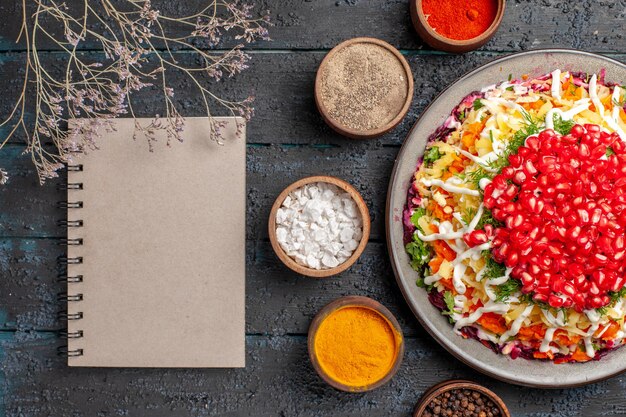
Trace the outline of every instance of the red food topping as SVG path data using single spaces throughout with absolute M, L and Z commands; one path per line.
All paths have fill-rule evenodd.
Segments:
M 609 291 L 618 291 L 625 285 L 626 259 L 626 145 L 617 134 L 603 133 L 598 125 L 574 125 L 569 135 L 563 136 L 549 129 L 537 135 L 528 137 L 517 153 L 509 157 L 510 165 L 502 170 L 484 190 L 484 206 L 491 211 L 494 218 L 503 222 L 505 227 L 496 228 L 492 244 L 493 259 L 512 269 L 511 276 L 521 281 L 523 294 L 533 293 L 533 300 L 548 303 L 553 307 L 573 307 L 577 310 L 600 308 L 610 302 Z M 483 240 L 483 235 L 473 235 L 466 238 L 467 245 L 474 246 Z M 608 146 L 613 153 L 604 159 Z

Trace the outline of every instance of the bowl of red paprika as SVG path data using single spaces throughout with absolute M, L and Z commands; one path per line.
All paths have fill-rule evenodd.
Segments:
M 505 7 L 505 0 L 410 0 L 410 7 L 411 18 L 414 26 L 420 37 L 433 48 L 448 52 L 459 53 L 467 52 L 478 48 L 485 44 L 496 32 L 501 23 Z

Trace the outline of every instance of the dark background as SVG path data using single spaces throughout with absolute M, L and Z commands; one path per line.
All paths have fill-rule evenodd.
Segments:
M 251 68 L 236 78 L 214 86 L 223 97 L 240 100 L 252 92 L 256 97 L 256 116 L 249 125 L 247 160 L 247 368 L 236 370 L 164 369 L 69 369 L 55 351 L 62 341 L 56 332 L 64 326 L 55 316 L 61 307 L 55 296 L 64 287 L 56 282 L 57 258 L 65 253 L 59 242 L 66 234 L 55 222 L 66 215 L 54 205 L 65 193 L 57 189 L 64 177 L 39 187 L 34 169 L 18 136 L 0 151 L 0 166 L 10 170 L 11 181 L 0 189 L 0 416 L 383 416 L 408 416 L 419 397 L 430 385 L 449 378 L 466 378 L 484 383 L 503 397 L 514 416 L 626 416 L 626 377 L 622 376 L 582 388 L 545 391 L 512 386 L 479 375 L 449 355 L 416 322 L 396 286 L 384 244 L 384 206 L 387 184 L 396 154 L 411 125 L 436 94 L 461 75 L 497 57 L 532 48 L 567 47 L 601 53 L 626 63 L 625 17 L 626 1 L 508 1 L 503 23 L 495 38 L 480 50 L 463 55 L 448 55 L 424 47 L 412 28 L 406 0 L 279 0 L 255 3 L 258 10 L 269 9 L 275 26 L 269 29 L 273 41 L 257 43 L 250 48 Z M 350 270 L 335 278 L 316 280 L 298 276 L 281 265 L 270 248 L 266 227 L 270 205 L 281 190 L 292 181 L 313 174 L 331 174 L 349 181 L 363 194 L 372 214 L 372 237 L 362 257 Z M 353 142 L 337 135 L 324 124 L 316 110 L 312 93 L 315 71 L 327 51 L 341 41 L 356 36 L 380 37 L 403 51 L 413 70 L 416 93 L 409 114 L 400 126 L 380 139 Z M 399 318 L 408 344 L 402 368 L 390 384 L 369 394 L 339 393 L 322 383 L 310 366 L 306 350 L 306 331 L 311 318 L 327 302 L 346 294 L 367 295 L 382 302 Z M 14 42 L 21 23 L 21 1 L 1 0 L 0 9 L 0 114 L 5 118 L 20 90 L 25 47 Z M 172 78 L 177 100 L 185 116 L 202 116 L 199 95 L 184 78 Z M 199 8 L 201 0 L 152 3 L 163 12 L 177 14 Z M 160 111 L 159 103 L 144 95 L 142 100 L 143 115 L 151 116 Z M 58 56 L 52 46 L 42 44 L 41 60 L 53 65 Z M 69 0 L 70 7 L 83 7 L 79 0 Z M 190 53 L 182 52 L 181 59 L 193 59 Z

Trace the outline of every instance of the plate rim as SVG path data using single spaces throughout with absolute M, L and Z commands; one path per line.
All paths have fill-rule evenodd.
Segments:
M 488 68 L 506 61 L 529 55 L 557 53 L 566 53 L 593 57 L 601 59 L 626 69 L 626 64 L 605 55 L 569 48 L 542 48 L 508 54 L 485 63 L 472 70 L 468 71 L 457 78 L 434 97 L 415 120 L 394 160 L 394 164 L 388 184 L 385 208 L 385 230 L 387 250 L 397 284 L 407 305 L 420 324 L 437 343 L 453 356 L 464 364 L 485 375 L 510 384 L 535 388 L 552 389 L 579 387 L 606 380 L 626 372 L 626 365 L 613 372 L 590 378 L 583 381 L 558 384 L 543 382 L 529 382 L 508 377 L 505 373 L 494 372 L 484 366 L 482 362 L 478 360 L 472 361 L 470 355 L 465 355 L 458 349 L 453 349 L 443 337 L 439 336 L 430 322 L 421 317 L 413 303 L 409 301 L 408 291 L 400 275 L 391 235 L 394 215 L 391 209 L 392 192 L 398 176 L 399 166 L 399 161 L 403 160 L 413 133 L 420 121 L 437 101 L 460 82 Z M 584 364 L 568 364 L 568 366 L 584 366 Z

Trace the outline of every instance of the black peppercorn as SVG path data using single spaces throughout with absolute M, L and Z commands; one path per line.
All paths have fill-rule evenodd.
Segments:
M 465 389 L 461 390 L 451 390 L 443 393 L 432 399 L 426 407 L 423 417 L 501 417 L 502 414 L 498 406 L 488 397 L 477 391 Z

